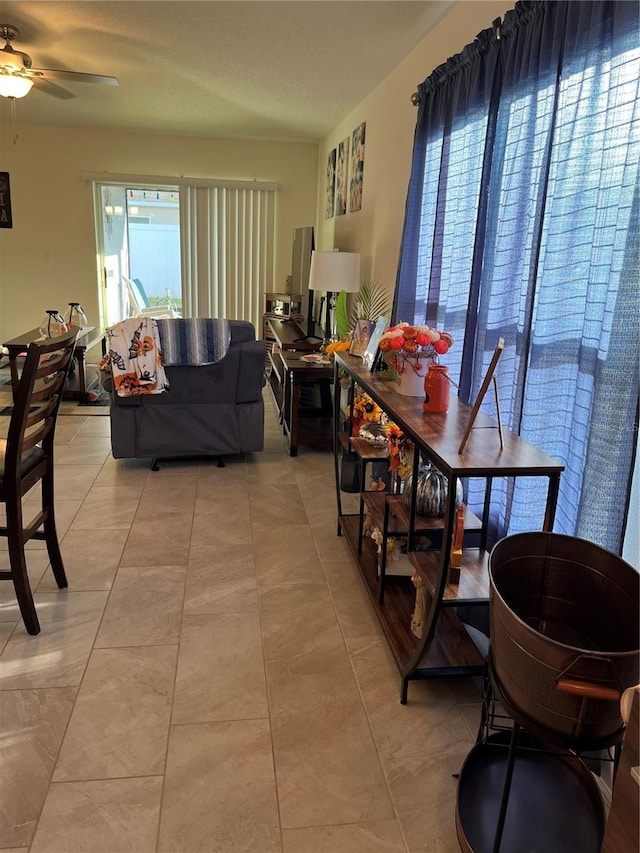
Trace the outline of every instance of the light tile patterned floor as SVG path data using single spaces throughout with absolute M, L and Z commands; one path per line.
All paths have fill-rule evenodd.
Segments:
M 455 774 L 473 743 L 481 690 L 475 679 L 411 683 L 408 706 L 399 705 L 400 678 L 343 539 L 336 537 L 332 461 L 327 452 L 301 448 L 298 458 L 289 458 L 267 393 L 266 451 L 216 467 L 215 462 L 172 462 L 151 473 L 148 461 L 114 461 L 109 454 L 109 418 L 66 404 L 57 429 L 57 512 L 70 590 L 57 591 L 41 542 L 28 544 L 28 563 L 42 627 L 39 637 L 28 637 L 19 618 L 11 583 L 0 583 L 0 849 L 60 853 L 145 853 L 154 851 L 236 853 L 379 853 L 459 851 L 455 830 Z M 0 567 L 7 564 L 6 543 L 1 542 Z

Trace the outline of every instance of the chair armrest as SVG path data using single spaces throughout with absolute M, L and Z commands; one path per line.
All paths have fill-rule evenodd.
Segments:
M 266 344 L 264 340 L 254 340 L 240 345 L 240 359 L 236 399 L 237 403 L 252 402 L 261 398 L 262 390 L 266 381 L 265 373 L 266 351 Z

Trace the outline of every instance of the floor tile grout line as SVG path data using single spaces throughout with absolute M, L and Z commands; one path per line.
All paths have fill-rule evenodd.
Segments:
M 336 606 L 335 597 L 325 569 L 325 562 L 319 554 L 322 569 L 326 579 L 329 592 L 350 668 L 367 724 L 368 731 L 374 748 L 389 800 L 393 810 L 395 820 L 399 830 L 406 853 L 410 853 L 408 843 L 393 795 L 383 759 L 381 755 L 374 731 L 371 719 L 359 679 L 354 665 L 352 656 L 344 633 L 344 629 Z M 349 550 L 348 559 L 354 560 Z M 362 589 L 366 596 L 366 591 L 362 582 Z
M 187 563 L 185 569 L 182 596 L 182 604 L 178 629 L 177 644 L 173 678 L 166 740 L 164 754 L 162 780 L 158 805 L 158 814 L 155 839 L 155 851 L 159 849 L 161 834 L 161 828 L 167 776 L 168 762 L 172 731 L 174 726 L 173 719 L 175 707 L 175 700 L 184 622 L 184 611 L 188 578 L 188 571 L 193 525 L 193 519 L 195 515 L 195 496 L 192 517 L 192 524 L 190 529 L 189 548 L 187 554 Z M 198 480 L 199 478 L 200 465 L 198 471 Z M 197 482 L 196 484 L 196 497 L 197 495 Z
M 80 680 L 77 686 L 72 707 L 62 733 L 49 779 L 46 794 L 43 798 L 42 802 L 29 845 L 30 850 L 32 846 L 37 835 L 43 813 L 51 788 L 54 783 L 53 779 L 60 757 L 63 746 L 69 730 L 70 725 L 77 707 L 78 698 L 83 685 L 96 642 L 113 587 L 113 582 L 110 590 L 109 589 L 98 625 L 88 654 L 85 663 Z M 100 470 L 101 472 L 108 460 L 105 460 Z
M 355 683 L 360 704 L 363 709 L 369 732 L 383 777 L 389 800 L 393 809 L 393 819 L 399 832 L 398 843 L 402 839 L 403 848 L 405 852 L 409 850 L 407 838 L 403 824 L 399 817 L 397 807 L 393 798 L 381 754 L 379 745 L 373 731 L 372 718 L 368 712 L 365 700 L 365 694 L 358 678 L 354 658 L 345 634 L 346 627 L 341 620 L 339 610 L 337 606 L 339 587 L 331 582 L 332 575 L 327 570 L 327 566 L 332 560 L 322 548 L 323 541 L 319 534 L 323 525 L 311 526 L 310 514 L 313 510 L 311 504 L 314 497 L 311 489 L 308 494 L 303 491 L 301 487 L 300 477 L 305 476 L 299 472 L 304 471 L 305 453 L 300 460 L 293 460 L 292 468 L 295 484 L 300 496 L 304 509 L 307 527 L 315 548 L 322 572 L 323 581 L 329 593 L 329 599 L 348 661 L 348 665 Z M 193 538 L 195 519 L 195 501 L 189 528 L 189 544 L 182 588 L 182 605 L 180 613 L 173 683 L 171 687 L 171 693 L 169 721 L 165 746 L 164 769 L 162 773 L 146 774 L 137 774 L 136 776 L 108 777 L 110 779 L 121 778 L 128 779 L 133 778 L 162 777 L 159 799 L 156 806 L 157 811 L 156 836 L 156 851 L 160 846 L 162 816 L 165 805 L 168 757 L 172 732 L 176 731 L 182 726 L 194 725 L 190 722 L 180 723 L 173 722 L 179 658 L 184 622 L 187 615 L 185 611 L 189 578 L 189 569 L 193 546 Z M 221 721 L 203 721 L 203 724 L 221 722 L 235 722 L 242 719 L 253 720 L 267 720 L 270 735 L 271 757 L 271 763 L 276 802 L 278 827 L 281 849 L 284 849 L 285 842 L 283 837 L 285 832 L 282 825 L 282 820 L 280 796 L 280 788 L 276 771 L 276 755 L 273 736 L 273 709 L 270 697 L 269 685 L 271 679 L 269 678 L 263 626 L 264 611 L 260 604 L 260 594 L 269 588 L 259 579 L 256 564 L 257 540 L 258 534 L 251 515 L 252 511 L 257 517 L 258 507 L 250 511 L 249 521 L 251 533 L 251 550 L 258 602 L 257 613 L 260 631 L 260 642 L 263 658 L 262 664 L 266 695 L 268 716 L 256 718 L 252 717 Z M 140 508 L 140 504 L 143 499 L 144 489 L 144 484 L 136 499 L 136 509 L 128 526 L 127 535 L 123 544 L 113 577 L 110 590 L 105 590 L 107 594 L 103 609 L 91 645 L 80 681 L 76 689 L 71 709 L 59 745 L 48 786 L 50 792 L 54 786 L 64 784 L 64 779 L 53 783 L 52 778 L 60 758 L 60 751 L 65 740 L 78 703 L 78 699 L 92 658 L 96 652 L 112 648 L 129 648 L 124 646 L 110 647 L 96 647 L 97 639 L 102 628 L 119 572 L 123 569 L 122 562 L 135 520 Z M 367 822 L 356 820 L 352 821 L 346 820 L 333 823 L 306 824 L 300 827 L 287 827 L 287 831 L 291 829 L 321 829 L 336 826 L 357 826 Z M 244 483 L 249 494 L 253 483 L 264 484 L 263 472 L 258 470 L 257 479 L 252 481 L 250 477 L 250 467 L 246 455 L 243 462 L 244 470 Z M 109 455 L 103 463 L 90 488 L 81 502 L 77 512 L 80 512 L 86 498 L 90 494 L 102 472 L 105 471 L 107 465 L 116 462 Z M 33 845 L 42 817 L 44 806 L 48 799 L 45 795 L 30 844 Z M 131 646 L 131 648 L 145 648 L 163 646 L 176 646 L 171 643 L 148 643 L 140 645 Z M 459 711 L 464 704 L 473 704 L 458 701 L 456 694 L 452 692 L 452 700 Z M 198 487 L 201 482 L 201 474 L 203 466 L 199 464 L 195 496 L 197 501 Z M 19 623 L 19 619 L 16 623 L 12 623 L 11 636 Z M 323 503 L 319 502 L 319 513 L 324 514 Z M 48 562 L 46 567 L 43 571 L 43 578 L 50 569 Z M 465 731 L 469 729 L 466 718 L 462 716 L 465 726 Z M 71 521 L 65 532 L 65 538 L 70 531 Z M 148 483 L 150 475 L 148 471 L 144 483 Z M 352 556 L 350 552 L 345 557 L 352 562 Z M 270 431 L 272 427 L 266 422 L 265 429 Z M 280 464 L 291 464 L 288 458 Z M 309 469 L 315 477 L 313 464 Z M 103 781 L 101 779 L 82 781 Z M 361 592 L 367 593 L 363 586 Z M 273 452 L 279 455 L 280 450 Z M 338 576 L 336 573 L 335 578 L 337 583 Z M 283 438 L 280 432 L 278 438 Z M 366 604 L 370 604 L 367 597 Z M 25 847 L 25 852 L 30 847 Z M 282 451 L 286 454 L 286 448 Z M 464 696 L 464 692 L 458 695 Z M 321 484 L 322 489 L 326 488 Z
M 380 751 L 378 741 L 375 735 L 367 705 L 354 665 L 353 660 L 335 602 L 334 592 L 325 569 L 325 561 L 321 559 L 323 571 L 327 579 L 327 583 L 341 633 L 362 706 L 364 711 L 373 744 L 376 752 L 396 821 L 400 831 L 406 851 L 410 853 L 409 845 L 390 785 L 384 758 Z M 448 682 L 446 686 L 462 722 L 473 740 L 474 734 L 470 729 L 465 718 L 460 709 L 460 704 L 457 700 Z M 367 593 L 362 577 L 357 575 L 367 605 L 369 605 Z M 351 564 L 355 560 L 349 549 L 347 558 Z M 450 751 L 446 750 L 440 754 L 456 754 L 455 750 Z M 380 626 L 380 639 L 384 641 L 384 637 Z
M 266 650 L 262 616 L 261 597 L 261 588 L 256 565 L 256 545 L 253 520 L 253 513 L 251 506 L 250 484 L 248 482 L 249 502 L 249 518 L 253 555 L 253 562 L 256 584 L 258 619 L 260 633 L 264 679 L 270 739 L 271 762 L 274 784 L 274 790 L 276 802 L 276 810 L 278 821 L 278 834 L 280 845 L 280 851 L 284 850 L 281 801 L 278 779 L 277 766 L 273 734 L 273 723 L 272 706 L 270 693 Z

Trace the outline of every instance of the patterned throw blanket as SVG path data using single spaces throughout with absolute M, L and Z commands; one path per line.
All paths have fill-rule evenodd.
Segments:
M 163 364 L 168 365 L 200 365 L 216 363 L 225 357 L 230 344 L 231 334 L 228 320 L 209 318 L 189 318 L 175 319 L 158 319 L 157 323 L 163 356 Z
M 109 349 L 100 366 L 111 365 L 116 393 L 122 397 L 161 393 L 169 387 L 164 369 L 157 320 L 150 318 L 130 318 L 106 330 L 109 343 Z

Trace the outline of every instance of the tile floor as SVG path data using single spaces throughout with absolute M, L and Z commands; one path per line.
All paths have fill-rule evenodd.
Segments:
M 28 565 L 43 630 L 37 638 L 25 634 L 9 581 L 0 585 L 0 850 L 39 853 L 145 853 L 153 851 L 242 853 L 362 853 L 459 850 L 454 824 L 456 773 L 473 743 L 480 709 L 478 679 L 411 683 L 408 706 L 399 705 L 400 679 L 344 541 L 336 536 L 332 462 L 327 452 L 301 448 L 298 458 L 289 459 L 268 393 L 265 451 L 217 468 L 214 462 L 172 462 L 151 473 L 147 461 L 113 460 L 109 452 L 109 420 L 96 409 L 84 415 L 66 405 L 57 430 L 57 514 L 70 589 L 57 592 L 41 542 L 28 544 Z M 7 565 L 6 543 L 1 542 L 0 567 Z

